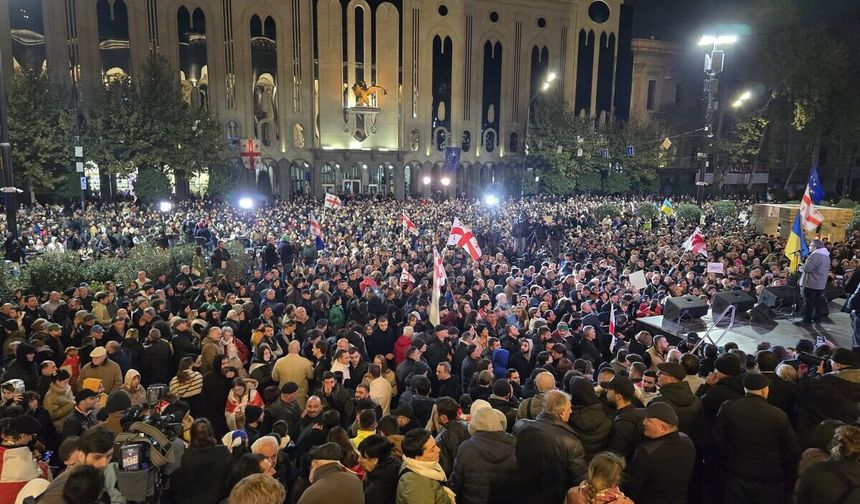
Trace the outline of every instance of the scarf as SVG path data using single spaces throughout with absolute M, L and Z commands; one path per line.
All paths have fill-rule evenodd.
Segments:
M 456 495 L 452 489 L 447 486 L 447 480 L 444 471 L 438 462 L 422 461 L 412 458 L 403 456 L 403 462 L 404 466 L 411 471 L 421 476 L 440 482 L 443 489 L 450 500 L 451 504 L 455 503 Z

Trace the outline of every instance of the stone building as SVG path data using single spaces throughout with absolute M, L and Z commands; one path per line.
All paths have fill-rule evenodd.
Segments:
M 618 0 L 0 0 L 0 34 L 0 50 L 7 77 L 15 67 L 43 68 L 54 79 L 80 90 L 84 105 L 108 76 L 140 73 L 151 51 L 162 55 L 176 70 L 189 104 L 210 109 L 224 127 L 224 162 L 243 171 L 242 152 L 254 159 L 256 165 L 247 178 L 259 191 L 287 197 L 302 194 L 322 195 L 325 191 L 430 195 L 434 191 L 478 195 L 491 184 L 514 193 L 521 178 L 526 129 L 535 101 L 543 93 L 556 93 L 580 112 L 628 116 L 632 54 L 630 50 L 631 12 Z

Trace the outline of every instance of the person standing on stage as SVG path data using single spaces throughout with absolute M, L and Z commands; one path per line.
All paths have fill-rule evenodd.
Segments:
M 830 268 L 830 254 L 822 241 L 816 239 L 811 242 L 812 251 L 800 269 L 802 273 L 799 284 L 802 288 L 803 308 L 803 324 L 819 323 L 823 315 L 822 304 L 827 301 L 822 299 Z

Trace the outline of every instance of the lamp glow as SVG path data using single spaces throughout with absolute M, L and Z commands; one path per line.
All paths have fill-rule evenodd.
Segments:
M 740 95 L 739 99 L 740 101 L 744 101 L 749 100 L 752 96 L 752 95 L 751 91 L 745 91 L 744 93 Z
M 247 197 L 246 197 L 239 199 L 239 207 L 246 210 L 251 209 L 253 208 L 254 204 L 252 199 Z
M 497 206 L 499 203 L 499 198 L 497 195 L 493 194 L 489 194 L 485 195 L 484 200 L 485 204 L 492 207 L 493 206 Z
M 554 72 L 550 72 L 547 77 L 547 81 L 551 83 L 557 79 L 557 74 Z
M 424 176 L 422 180 L 424 185 L 428 185 L 430 184 L 432 179 L 431 178 L 430 176 Z
M 164 213 L 167 213 L 171 211 L 173 206 L 171 202 L 167 201 L 163 201 L 159 203 L 159 210 Z
M 549 90 L 551 86 L 550 82 L 545 82 L 543 85 L 542 89 L 544 92 Z
M 450 185 L 450 178 L 446 176 L 441 179 L 441 184 L 446 187 Z

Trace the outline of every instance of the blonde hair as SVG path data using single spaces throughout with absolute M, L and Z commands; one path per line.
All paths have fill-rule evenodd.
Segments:
M 836 459 L 855 462 L 860 461 L 860 427 L 849 425 L 845 425 L 837 428 L 835 432 L 834 443 L 834 453 Z
M 262 474 L 253 474 L 242 479 L 234 486 L 229 495 L 228 500 L 229 504 L 279 504 L 283 503 L 286 497 L 286 492 L 283 486 L 275 478 Z
M 597 493 L 617 486 L 620 482 L 625 466 L 625 460 L 612 452 L 605 451 L 594 456 L 588 466 L 586 480 L 588 487 L 588 499 L 590 503 L 594 503 Z
M 789 364 L 782 363 L 777 366 L 776 371 L 777 376 L 787 381 L 793 382 L 797 382 L 798 378 L 798 374 L 795 368 Z

